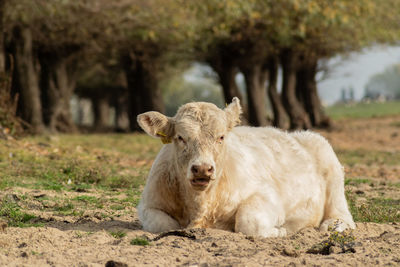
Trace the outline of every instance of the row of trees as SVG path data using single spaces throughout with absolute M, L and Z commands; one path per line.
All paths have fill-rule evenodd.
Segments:
M 288 116 L 291 129 L 327 126 L 330 122 L 323 112 L 315 81 L 319 60 L 374 44 L 396 42 L 399 38 L 399 25 L 400 3 L 395 0 L 376 1 L 368 0 L 280 0 L 213 0 L 195 1 L 173 0 L 88 0 L 84 1 L 62 0 L 0 0 L 0 44 L 5 46 L 0 48 L 0 72 L 12 71 L 13 83 L 12 92 L 19 95 L 18 111 L 20 116 L 31 125 L 35 132 L 42 132 L 46 129 L 53 131 L 70 131 L 75 129 L 70 112 L 70 100 L 73 93 L 92 100 L 96 124 L 100 127 L 105 124 L 107 114 L 106 110 L 111 105 L 116 107 L 116 118 L 128 112 L 131 130 L 137 130 L 136 115 L 149 110 L 165 111 L 160 82 L 169 78 L 171 73 L 187 68 L 189 62 L 199 61 L 208 63 L 217 74 L 227 103 L 236 95 L 244 101 L 246 120 L 253 125 L 268 125 L 266 101 L 270 101 L 273 112 L 273 125 L 284 128 Z M 234 78 L 240 71 L 245 77 L 247 99 L 243 99 Z M 276 85 L 279 67 L 284 75 L 280 94 Z

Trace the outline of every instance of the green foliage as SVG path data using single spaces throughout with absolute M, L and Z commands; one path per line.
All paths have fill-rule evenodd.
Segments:
M 367 95 L 383 93 L 384 94 L 395 98 L 400 100 L 400 65 L 396 64 L 387 68 L 382 73 L 376 74 L 370 78 L 366 86 L 365 85 L 366 90 L 365 94 Z

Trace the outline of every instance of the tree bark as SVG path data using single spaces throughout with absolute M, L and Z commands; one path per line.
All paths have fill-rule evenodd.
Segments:
M 115 99 L 115 104 L 114 102 L 115 110 L 115 121 L 116 131 L 119 132 L 127 132 L 129 129 L 129 123 L 128 108 L 127 95 L 127 91 L 125 87 L 119 88 L 119 92 Z
M 157 111 L 163 113 L 165 108 L 160 88 L 158 86 L 158 81 L 157 74 L 158 68 L 157 63 L 157 59 L 151 59 L 148 57 L 147 59 L 139 58 L 132 54 L 124 56 L 123 60 L 123 64 L 128 86 L 129 110 L 129 118 L 131 131 L 137 131 L 141 129 L 137 123 L 137 115 L 144 112 L 151 111 Z
M 41 96 L 43 109 L 43 118 L 44 122 L 53 133 L 59 131 L 64 132 L 74 132 L 77 130 L 75 125 L 73 122 L 70 107 L 70 102 L 75 86 L 75 81 L 74 74 L 68 69 L 68 56 L 61 55 L 56 52 L 43 52 L 39 54 L 39 59 L 41 67 L 41 78 L 40 82 L 42 94 Z
M 267 118 L 266 107 L 266 91 L 265 80 L 266 76 L 262 69 L 262 64 L 258 63 L 259 64 L 250 64 L 241 68 L 245 78 L 245 82 L 247 91 L 248 113 L 248 120 L 251 125 L 256 126 L 264 126 L 268 124 Z
M 302 65 L 297 73 L 298 85 L 296 89 L 297 93 L 301 98 L 305 109 L 309 116 L 312 126 L 325 128 L 330 127 L 332 122 L 328 116 L 324 112 L 318 93 L 317 87 L 317 83 L 315 78 L 317 73 L 317 58 L 311 57 L 307 57 L 307 59 Z
M 290 129 L 294 130 L 297 129 L 307 129 L 311 127 L 311 123 L 306 112 L 301 104 L 298 100 L 296 96 L 296 80 L 297 60 L 297 56 L 294 51 L 287 49 L 281 52 L 281 62 L 283 73 L 282 96 L 282 101 L 287 113 L 288 113 L 290 120 Z
M 30 124 L 34 133 L 40 133 L 44 131 L 44 126 L 42 118 L 42 110 L 40 96 L 38 72 L 35 66 L 35 56 L 33 52 L 32 39 L 32 35 L 29 28 L 15 27 L 13 31 L 13 52 L 15 63 L 13 82 L 14 89 L 20 93 L 18 108 L 18 112 L 23 120 Z
M 94 129 L 97 131 L 103 131 L 107 128 L 109 121 L 109 111 L 110 107 L 109 103 L 109 99 L 106 97 L 100 95 L 92 98 L 92 102 L 94 117 Z
M 274 117 L 273 118 L 273 126 L 280 128 L 285 128 L 285 118 L 286 114 L 285 109 L 282 103 L 280 95 L 277 90 L 278 70 L 279 60 L 275 57 L 271 57 L 267 62 L 269 70 L 268 94 L 271 104 L 273 112 Z
M 0 0 L 0 79 L 1 79 L 5 72 L 5 54 L 4 35 L 4 12 L 5 0 Z
M 218 75 L 221 86 L 223 90 L 224 97 L 225 103 L 230 103 L 234 97 L 238 97 L 241 102 L 244 113 L 246 113 L 247 107 L 244 106 L 243 97 L 236 83 L 235 77 L 238 72 L 238 66 L 234 63 L 232 59 L 227 56 L 220 55 L 216 55 L 211 58 L 207 61 Z

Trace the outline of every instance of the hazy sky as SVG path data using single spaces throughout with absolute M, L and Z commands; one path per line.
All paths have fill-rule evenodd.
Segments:
M 357 53 L 351 54 L 348 58 L 344 59 L 337 57 L 328 61 L 328 65 L 330 70 L 328 77 L 318 83 L 320 96 L 325 103 L 331 104 L 339 100 L 342 88 L 354 87 L 355 99 L 360 99 L 363 95 L 365 86 L 372 75 L 382 72 L 388 67 L 394 64 L 400 64 L 400 47 L 374 47 L 376 48 L 366 50 L 362 53 Z

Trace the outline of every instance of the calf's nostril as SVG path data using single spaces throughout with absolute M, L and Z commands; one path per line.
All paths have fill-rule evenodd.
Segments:
M 194 174 L 198 174 L 199 170 L 197 166 L 193 165 L 191 168 L 192 173 Z
M 212 166 L 210 166 L 207 171 L 208 171 L 209 174 L 212 174 L 214 171 L 214 167 Z

